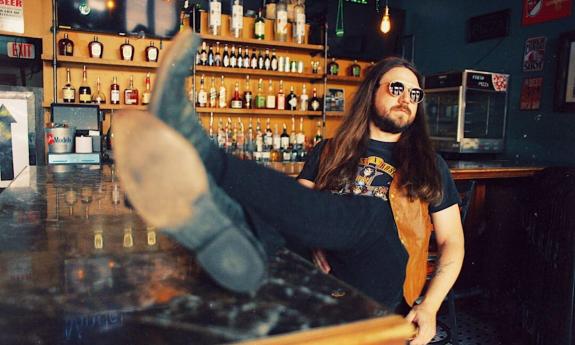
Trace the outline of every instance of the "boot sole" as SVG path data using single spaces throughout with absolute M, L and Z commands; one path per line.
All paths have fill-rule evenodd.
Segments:
M 196 258 L 207 273 L 224 287 L 237 292 L 251 292 L 257 289 L 264 278 L 266 269 L 264 259 L 256 247 L 242 232 L 238 224 L 233 224 L 227 216 L 221 212 L 210 196 L 207 173 L 197 152 L 181 135 L 148 112 L 134 111 L 122 111 L 114 115 L 114 152 L 118 177 L 133 206 L 146 222 L 154 226 L 165 230 L 182 244 L 196 253 Z

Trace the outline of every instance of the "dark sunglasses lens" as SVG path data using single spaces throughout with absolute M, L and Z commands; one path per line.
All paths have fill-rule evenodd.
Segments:
M 404 91 L 404 87 L 405 88 L 403 83 L 396 81 L 389 83 L 389 90 L 391 94 L 392 95 L 396 97 L 400 96 Z
M 415 89 L 411 89 L 410 96 L 412 102 L 417 103 L 421 102 L 423 100 L 424 96 L 424 92 L 423 90 L 418 88 L 413 88 Z

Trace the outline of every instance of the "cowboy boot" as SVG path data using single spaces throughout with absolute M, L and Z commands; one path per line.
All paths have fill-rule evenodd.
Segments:
M 197 260 L 207 273 L 222 286 L 237 292 L 253 292 L 259 287 L 266 275 L 266 257 L 259 243 L 242 222 L 238 223 L 222 210 L 231 210 L 236 217 L 238 205 L 227 207 L 221 205 L 224 192 L 219 190 L 215 198 L 213 193 L 218 187 L 211 183 L 197 150 L 186 141 L 181 135 L 148 112 L 132 111 L 123 111 L 114 116 L 114 143 L 116 164 L 119 178 L 130 199 L 133 206 L 146 222 L 161 229 L 174 238 L 184 246 L 196 253 Z

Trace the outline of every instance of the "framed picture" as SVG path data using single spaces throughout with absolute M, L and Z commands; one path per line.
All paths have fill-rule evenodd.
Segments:
M 572 0 L 561 0 L 557 1 L 545 0 L 523 0 L 523 4 L 522 25 L 528 25 L 535 24 L 567 17 L 571 15 L 572 7 Z
M 344 112 L 344 90 L 340 89 L 328 88 L 326 95 L 326 112 Z
M 522 84 L 520 102 L 520 110 L 539 110 L 541 101 L 541 96 L 543 80 L 543 77 L 537 77 L 533 78 L 524 78 Z
M 533 37 L 527 39 L 525 43 L 525 50 L 523 60 L 523 71 L 526 72 L 542 71 L 543 70 L 545 51 L 546 37 Z
M 555 89 L 555 95 L 554 110 L 560 112 L 575 112 L 575 31 L 563 33 L 559 36 L 558 53 L 558 58 L 557 75 Z

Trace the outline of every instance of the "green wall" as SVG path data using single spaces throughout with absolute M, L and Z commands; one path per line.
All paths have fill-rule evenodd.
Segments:
M 511 77 L 506 136 L 506 149 L 502 158 L 531 162 L 558 165 L 575 165 L 575 113 L 558 113 L 553 111 L 553 104 L 556 70 L 556 53 L 560 33 L 575 30 L 575 14 L 558 20 L 527 26 L 521 25 L 522 6 L 523 0 L 505 0 L 501 1 L 489 0 L 474 1 L 468 0 L 403 0 L 390 1 L 390 6 L 406 9 L 406 20 L 405 35 L 413 34 L 415 38 L 415 48 L 414 61 L 424 75 L 452 70 L 459 70 L 467 68 L 496 72 L 509 73 Z M 485 14 L 506 9 L 511 9 L 510 30 L 509 36 L 472 43 L 466 43 L 466 22 L 471 17 Z M 547 36 L 544 68 L 543 72 L 522 72 L 522 63 L 525 41 L 528 37 Z M 520 90 L 523 77 L 544 77 L 540 111 L 519 111 Z

